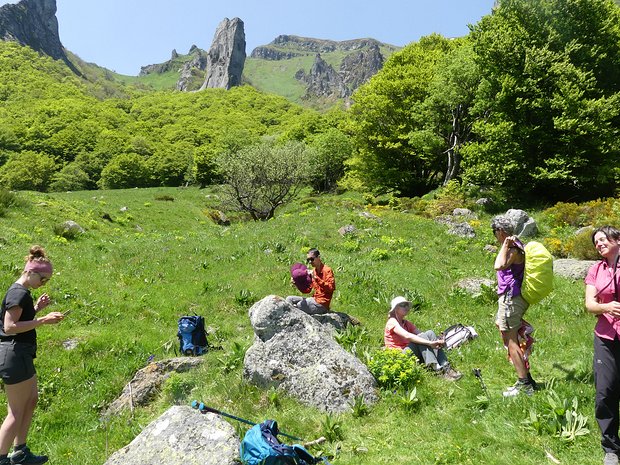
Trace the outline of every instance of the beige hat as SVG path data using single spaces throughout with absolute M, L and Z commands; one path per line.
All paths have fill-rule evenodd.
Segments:
M 391 309 L 388 313 L 390 314 L 395 310 L 398 305 L 404 303 L 408 303 L 410 306 L 411 304 L 412 303 L 405 298 L 401 296 L 398 296 L 391 300 Z

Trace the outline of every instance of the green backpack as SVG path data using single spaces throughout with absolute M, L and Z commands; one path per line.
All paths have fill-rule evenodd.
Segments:
M 552 292 L 553 288 L 553 258 L 549 251 L 540 242 L 532 241 L 525 245 L 524 249 L 525 255 L 525 264 L 524 277 L 521 289 L 521 293 L 524 299 L 531 305 L 536 304 Z

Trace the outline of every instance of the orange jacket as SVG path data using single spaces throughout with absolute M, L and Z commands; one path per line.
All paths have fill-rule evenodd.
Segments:
M 333 293 L 336 286 L 333 272 L 331 268 L 323 264 L 323 266 L 320 273 L 314 268 L 312 285 L 311 286 L 314 291 L 313 297 L 316 302 L 324 307 L 329 308 Z

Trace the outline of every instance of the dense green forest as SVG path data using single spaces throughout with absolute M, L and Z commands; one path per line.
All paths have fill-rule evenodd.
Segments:
M 314 178 L 331 180 L 314 184 L 317 190 L 340 188 L 418 197 L 452 180 L 500 189 L 513 196 L 553 200 L 584 199 L 615 194 L 617 185 L 620 67 L 620 13 L 613 0 L 502 0 L 492 13 L 471 27 L 470 35 L 453 41 L 437 35 L 425 37 L 390 56 L 383 69 L 355 92 L 350 109 L 337 108 L 321 113 L 301 107 L 275 94 L 262 93 L 247 85 L 227 91 L 214 89 L 200 92 L 152 91 L 132 85 L 110 84 L 110 77 L 100 70 L 93 71 L 87 80 L 76 77 L 63 64 L 38 55 L 28 48 L 5 42 L 0 44 L 0 184 L 8 189 L 50 191 L 157 186 L 204 185 L 222 182 L 221 156 L 267 141 L 278 145 L 297 140 L 323 156 L 324 161 L 313 166 Z M 338 147 L 338 153 L 329 155 L 329 146 Z M 334 172 L 343 178 L 333 183 Z

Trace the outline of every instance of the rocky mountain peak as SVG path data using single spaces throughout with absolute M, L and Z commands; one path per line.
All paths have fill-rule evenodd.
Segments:
M 211 47 L 208 52 L 205 79 L 201 89 L 210 88 L 222 88 L 229 89 L 234 86 L 240 85 L 246 57 L 244 24 L 242 20 L 238 18 L 229 19 L 225 18 L 217 27 Z
M 0 7 L 0 39 L 6 41 L 14 41 L 56 59 L 63 60 L 76 74 L 80 74 L 69 60 L 61 43 L 58 31 L 58 22 L 56 16 L 57 7 L 56 0 L 22 0 L 16 4 L 7 4 Z

